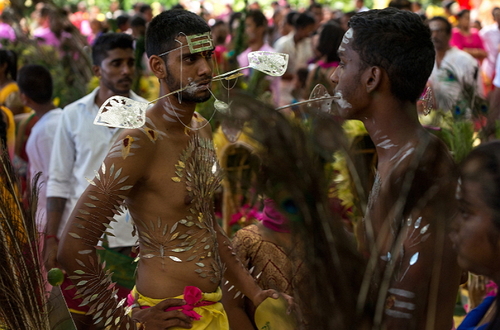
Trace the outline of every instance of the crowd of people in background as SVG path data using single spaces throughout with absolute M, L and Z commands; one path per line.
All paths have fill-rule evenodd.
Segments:
M 216 54 L 218 66 L 222 70 L 245 64 L 248 52 L 257 50 L 282 52 L 291 55 L 287 71 L 281 78 L 269 80 L 269 86 L 264 87 L 273 94 L 272 100 L 275 106 L 281 106 L 306 99 L 314 84 L 318 82 L 329 84 L 328 74 L 336 67 L 335 54 L 350 17 L 356 13 L 368 10 L 362 0 L 356 0 L 352 6 L 352 11 L 342 11 L 314 1 L 304 7 L 295 8 L 285 1 L 274 1 L 269 8 L 262 8 L 258 2 L 251 3 L 245 11 L 234 11 L 229 4 L 214 11 L 213 4 L 206 2 L 185 2 L 172 7 L 188 9 L 202 15 L 212 29 L 217 44 Z M 102 11 L 96 6 L 89 6 L 83 1 L 74 6 L 67 5 L 63 8 L 56 8 L 52 5 L 41 2 L 37 3 L 30 16 L 16 22 L 12 11 L 7 8 L 0 15 L 0 39 L 3 44 L 8 45 L 24 38 L 35 40 L 41 45 L 49 45 L 63 52 L 67 47 L 64 43 L 73 37 L 72 31 L 76 29 L 81 36 L 80 47 L 92 46 L 97 37 L 106 32 L 118 32 L 130 34 L 135 40 L 137 76 L 133 88 L 137 93 L 149 99 L 154 98 L 155 93 L 146 94 L 138 77 L 150 75 L 144 50 L 144 36 L 146 28 L 152 17 L 167 8 L 159 4 L 134 3 L 130 9 L 119 8 L 119 2 L 111 2 L 107 12 Z M 433 16 L 427 15 L 421 3 L 404 0 L 392 0 L 387 6 L 418 13 L 424 21 L 437 16 L 442 17 L 450 23 L 446 28 L 446 35 L 450 37 L 437 47 L 448 47 L 460 50 L 472 56 L 477 62 L 477 69 L 473 63 L 466 63 L 466 70 L 478 70 L 477 76 L 472 78 L 475 91 L 479 97 L 486 97 L 495 87 L 494 81 L 497 59 L 499 34 L 497 21 L 499 9 L 493 7 L 492 16 L 494 23 L 482 26 L 476 16 L 471 21 L 471 15 L 478 16 L 476 11 L 461 7 L 455 2 L 444 2 L 442 10 Z M 452 96 L 441 92 L 443 83 L 434 81 L 436 90 L 435 97 L 439 100 L 438 109 L 470 115 L 472 110 L 470 104 L 463 105 L 456 95 Z M 463 53 L 454 51 L 458 55 L 451 59 L 451 54 L 445 62 L 471 62 Z M 450 85 L 456 90 L 466 88 L 460 78 L 463 72 L 456 72 L 456 86 Z M 437 58 L 436 63 L 439 70 L 441 60 Z M 322 31 L 326 28 L 325 37 L 321 38 Z M 21 110 L 13 110 L 16 115 Z M 249 77 L 248 69 L 244 74 Z

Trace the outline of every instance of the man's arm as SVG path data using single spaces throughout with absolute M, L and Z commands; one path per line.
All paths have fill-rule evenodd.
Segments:
M 376 256 L 380 265 L 379 270 L 386 276 L 379 279 L 378 314 L 383 316 L 384 325 L 389 329 L 452 329 L 453 313 L 461 274 L 456 259 L 448 233 L 449 229 L 448 225 L 456 211 L 455 191 L 457 178 L 455 174 L 453 161 L 446 152 L 446 147 L 439 141 L 432 139 L 429 143 L 421 146 L 425 146 L 425 154 L 416 156 L 419 162 L 410 166 L 403 166 L 390 177 L 393 189 L 387 194 L 388 198 L 379 202 L 388 205 L 398 204 L 399 197 L 404 198 L 404 216 L 386 214 L 383 222 L 387 231 L 376 239 L 384 246 Z M 411 186 L 407 186 L 407 180 L 411 180 Z M 408 194 L 404 193 L 404 189 L 408 189 Z
M 223 276 L 253 302 L 254 306 L 259 306 L 266 298 L 271 297 L 277 299 L 279 296 L 275 290 L 262 290 L 258 285 L 255 280 L 244 266 L 233 250 L 230 239 L 219 225 L 215 223 L 215 230 L 217 234 L 217 239 L 219 248 L 219 252 L 222 262 L 226 265 L 226 270 Z
M 245 304 L 250 302 L 245 302 L 245 298 L 237 288 L 233 287 L 233 284 L 224 280 L 225 283 L 222 285 L 223 295 L 222 301 L 225 310 L 228 316 L 229 324 L 232 329 L 245 330 L 256 330 L 245 307 Z M 252 254 L 251 250 L 254 245 L 252 240 L 245 230 L 239 230 L 235 235 L 232 240 L 233 249 L 239 259 L 245 261 L 244 265 L 246 269 L 250 268 L 246 261 L 251 258 L 250 255 Z
M 47 221 L 45 241 L 44 252 L 44 260 L 46 269 L 49 270 L 52 268 L 57 267 L 58 233 L 63 213 L 64 212 L 67 199 L 58 197 L 47 197 Z
M 45 242 L 44 253 L 44 260 L 47 271 L 58 266 L 56 261 L 58 245 L 58 240 L 61 223 L 67 200 L 66 196 L 69 196 L 76 152 L 75 146 L 70 133 L 72 121 L 69 117 L 71 113 L 64 113 L 60 116 L 58 125 L 55 129 L 55 134 L 48 164 L 47 201 L 46 212 L 47 218 Z
M 90 314 L 94 314 L 94 320 L 106 327 L 112 324 L 119 324 L 124 328 L 133 324 L 130 318 L 124 301 L 118 302 L 115 296 L 116 290 L 111 280 L 111 275 L 97 257 L 96 250 L 100 248 L 98 244 L 104 234 L 111 235 L 108 231 L 111 227 L 110 223 L 114 221 L 113 217 L 120 212 L 122 205 L 137 181 L 141 178 L 143 171 L 147 166 L 151 145 L 144 143 L 147 139 L 135 138 L 123 132 L 122 137 L 114 145 L 94 178 L 79 200 L 69 219 L 62 236 L 58 256 L 58 260 L 66 271 L 77 288 L 77 294 L 82 296 L 84 303 L 90 307 Z M 125 151 L 130 149 L 133 144 L 135 157 Z M 108 315 L 100 319 L 99 315 Z
M 233 288 L 231 291 L 228 291 L 232 284 L 227 284 L 223 285 L 223 296 L 222 301 L 226 312 L 228 316 L 229 323 L 232 329 L 245 330 L 254 330 L 256 329 L 251 322 L 248 314 L 246 313 L 244 303 L 244 299 L 241 295 L 235 299 L 235 295 L 238 290 Z
M 451 329 L 453 312 L 460 279 L 460 272 L 456 262 L 456 257 L 453 252 L 451 243 L 448 237 L 445 222 L 426 211 L 414 214 L 409 218 L 401 233 L 405 237 L 401 249 L 390 251 L 396 265 L 388 284 L 384 304 L 384 323 L 387 329 Z M 379 299 L 386 292 L 382 288 Z M 388 262 L 385 271 L 391 266 Z

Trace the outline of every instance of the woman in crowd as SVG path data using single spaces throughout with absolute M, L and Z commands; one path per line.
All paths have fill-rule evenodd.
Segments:
M 315 50 L 319 55 L 319 59 L 310 70 L 307 78 L 304 98 L 308 99 L 311 92 L 316 85 L 317 84 L 321 84 L 325 86 L 329 93 L 333 93 L 334 85 L 330 78 L 330 77 L 337 67 L 340 61 L 337 52 L 342 40 L 345 31 L 334 21 L 330 21 L 322 26 L 318 41 Z
M 0 101 L 1 119 L 5 125 L 6 137 L 6 144 L 12 161 L 14 159 L 15 139 L 16 130 L 14 118 L 14 114 L 19 114 L 25 112 L 24 107 L 21 101 L 19 93 L 19 89 L 15 81 L 17 76 L 17 56 L 13 51 L 0 49 Z
M 461 178 L 459 185 L 458 195 L 460 208 L 455 220 L 451 237 L 457 252 L 459 265 L 463 268 L 476 274 L 483 275 L 491 279 L 498 285 L 500 281 L 500 207 L 498 201 L 500 197 L 500 141 L 494 141 L 480 146 L 473 150 L 460 166 Z M 497 292 L 496 296 L 488 297 L 475 309 L 470 312 L 460 325 L 458 330 L 479 329 L 500 329 L 500 310 L 498 306 L 499 295 Z
M 16 82 L 17 72 L 17 55 L 11 50 L 0 49 L 0 105 L 4 106 L 10 109 L 14 115 L 25 112 L 19 94 L 19 89 Z
M 487 55 L 481 38 L 478 33 L 477 29 L 471 27 L 470 20 L 470 10 L 464 9 L 457 14 L 457 25 L 452 31 L 452 37 L 450 41 L 450 44 L 468 53 L 478 60 L 478 61 L 482 61 Z

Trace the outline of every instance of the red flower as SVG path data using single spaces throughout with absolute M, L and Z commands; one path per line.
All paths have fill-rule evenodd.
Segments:
M 188 305 L 194 305 L 199 302 L 202 298 L 202 292 L 198 287 L 192 286 L 186 286 L 184 290 L 184 299 Z

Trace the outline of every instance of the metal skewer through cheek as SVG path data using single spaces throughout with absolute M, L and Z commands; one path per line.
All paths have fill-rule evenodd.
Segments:
M 332 99 L 340 99 L 340 96 L 336 95 L 332 96 L 320 97 L 319 98 L 311 99 L 298 102 L 295 103 L 282 106 L 275 109 L 276 110 L 278 111 L 284 109 L 294 106 L 305 104 L 312 102 L 317 102 Z

